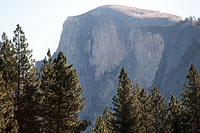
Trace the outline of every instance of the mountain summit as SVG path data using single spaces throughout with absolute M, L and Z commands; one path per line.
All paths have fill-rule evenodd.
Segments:
M 122 6 L 110 5 L 105 5 L 78 16 L 70 17 L 63 23 L 63 29 L 57 51 L 55 55 L 60 51 L 63 51 L 68 60 L 68 63 L 72 63 L 77 71 L 80 81 L 84 91 L 83 94 L 86 99 L 86 107 L 81 115 L 94 123 L 95 118 L 103 111 L 104 106 L 110 107 L 113 95 L 115 94 L 117 86 L 118 77 L 121 67 L 124 66 L 127 72 L 134 83 L 137 82 L 142 86 L 148 89 L 154 85 L 158 86 L 162 93 L 166 96 L 173 92 L 177 97 L 181 89 L 181 85 L 185 78 L 185 73 L 186 73 L 190 63 L 193 63 L 200 67 L 199 58 L 200 49 L 198 43 L 200 32 L 199 27 L 194 25 L 189 22 L 182 21 L 178 16 L 160 12 Z
M 174 15 L 166 13 L 163 13 L 156 11 L 141 9 L 134 7 L 129 7 L 117 5 L 104 5 L 106 6 L 102 6 L 94 10 L 93 11 L 97 10 L 97 9 L 100 10 L 104 10 L 105 8 L 110 9 L 115 11 L 119 11 L 123 13 L 132 17 L 139 18 L 163 18 L 170 19 L 172 21 L 180 21 L 181 19 L 181 17 Z

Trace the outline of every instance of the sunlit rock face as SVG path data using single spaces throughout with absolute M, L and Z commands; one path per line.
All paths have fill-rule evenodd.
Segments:
M 155 34 L 159 33 L 163 38 L 165 43 L 165 47 L 164 48 L 162 57 L 159 64 L 158 69 L 155 76 L 153 84 L 157 86 L 166 97 L 168 101 L 170 97 L 170 93 L 173 93 L 176 97 L 180 98 L 180 92 L 184 91 L 185 89 L 183 85 L 184 82 L 187 82 L 186 76 L 190 66 L 190 64 L 195 64 L 196 68 L 200 71 L 200 20 L 195 22 L 181 22 L 170 26 L 159 28 L 161 27 L 155 27 L 148 30 L 150 30 Z
M 54 56 L 54 58 L 59 51 L 63 51 L 66 56 L 67 56 L 68 64 L 74 64 L 73 68 L 76 69 L 79 77 L 80 83 L 83 87 L 83 95 L 86 99 L 85 103 L 87 107 L 81 112 L 81 116 L 93 122 L 100 113 L 102 113 L 104 107 L 106 106 L 110 107 L 112 102 L 112 98 L 116 91 L 118 81 L 118 77 L 121 67 L 124 66 L 133 83 L 137 82 L 142 86 L 148 89 L 154 85 L 155 83 L 167 97 L 171 92 L 180 92 L 175 85 L 176 85 L 185 80 L 185 75 L 190 63 L 192 62 L 196 63 L 200 58 L 199 46 L 197 44 L 198 38 L 200 38 L 200 33 L 198 27 L 188 23 L 180 22 L 181 18 L 177 16 L 159 12 L 121 6 L 103 6 L 81 15 L 67 18 L 63 25 L 63 29 L 58 48 Z
M 174 24 L 181 20 L 181 18 L 177 16 L 158 12 L 140 9 L 121 6 L 103 6 L 78 16 L 70 17 L 63 23 L 63 30 L 57 52 L 62 50 L 67 57 L 68 63 L 72 63 L 77 71 L 80 81 L 84 91 L 82 96 L 86 97 L 86 109 L 80 114 L 93 122 L 96 116 L 100 114 L 105 106 L 111 106 L 112 98 L 116 91 L 118 79 L 118 75 L 122 66 L 124 66 L 133 82 L 138 82 L 141 86 L 150 87 L 154 80 L 163 52 L 166 43 L 160 33 L 154 33 L 146 29 L 147 27 L 158 26 L 165 26 Z

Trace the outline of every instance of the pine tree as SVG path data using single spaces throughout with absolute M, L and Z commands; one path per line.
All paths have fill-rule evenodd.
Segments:
M 0 73 L 1 71 L 0 78 L 0 89 L 1 87 L 0 94 L 0 100 L 1 98 L 0 105 L 0 112 L 1 118 L 0 123 L 1 127 L 0 132 L 17 132 L 18 130 L 18 126 L 17 122 L 14 118 L 14 112 L 16 109 L 14 105 L 14 100 L 13 96 L 14 88 L 13 82 L 12 82 L 15 76 L 15 74 L 13 71 L 16 67 L 15 63 L 16 61 L 14 57 L 15 53 L 14 54 L 14 49 L 13 45 L 9 39 L 7 38 L 6 33 L 3 33 L 2 35 L 2 39 L 0 42 Z
M 138 97 L 134 96 L 133 87 L 132 83 L 124 69 L 125 68 L 122 68 L 119 77 L 119 79 L 117 91 L 117 95 L 113 97 L 113 106 L 114 104 L 113 113 L 114 118 L 113 122 L 114 132 L 128 133 L 137 131 L 137 101 L 138 103 L 137 98 Z
M 39 110 L 39 114 L 40 128 L 40 132 L 53 132 L 55 128 L 53 125 L 53 120 L 56 118 L 51 118 L 56 116 L 53 116 L 55 103 L 53 102 L 55 102 L 53 97 L 54 93 L 53 87 L 54 87 L 56 82 L 55 79 L 53 64 L 53 59 L 52 59 L 50 51 L 48 51 L 47 55 L 48 59 L 47 61 L 46 56 L 44 60 L 43 59 L 43 64 L 40 70 L 41 74 L 41 82 L 40 87 L 41 91 L 40 98 L 40 102 L 39 106 L 41 107 Z
M 153 132 L 152 127 L 153 129 L 152 120 L 153 122 L 153 118 L 151 114 L 151 105 L 150 101 L 151 103 L 150 95 L 147 95 L 146 90 L 143 88 L 139 88 L 138 98 L 139 100 L 139 106 L 140 104 L 139 108 L 140 112 L 139 110 L 138 121 L 139 125 L 138 129 L 139 127 L 139 132 L 146 133 Z
M 188 89 L 186 91 L 182 93 L 182 98 L 183 104 L 185 107 L 188 115 L 189 121 L 187 122 L 190 122 L 185 124 L 188 124 L 190 126 L 189 131 L 190 132 L 196 132 L 194 133 L 200 132 L 200 75 L 199 73 L 193 64 L 191 64 L 187 75 L 188 83 L 183 85 Z
M 64 132 L 78 132 L 83 131 L 87 128 L 88 124 L 85 120 L 81 120 L 78 115 L 79 111 L 83 110 L 85 106 L 85 105 L 81 103 L 84 101 L 84 98 L 80 96 L 82 92 L 82 87 L 80 86 L 78 78 L 76 74 L 76 70 L 72 69 L 72 65 L 66 65 L 66 58 L 63 54 L 62 52 L 59 52 L 58 56 L 53 60 L 49 50 L 48 53 L 48 59 L 45 59 L 43 65 L 41 69 L 41 88 L 43 92 L 42 109 L 42 116 L 41 114 L 42 126 L 41 131 L 44 132 L 57 132 L 55 133 Z
M 17 27 L 14 33 L 13 42 L 9 41 L 4 33 L 2 37 L 3 42 L 1 46 L 0 53 L 0 63 L 1 61 L 0 69 L 3 73 L 3 75 L 2 76 L 6 83 L 7 88 L 11 90 L 13 97 L 15 108 L 14 117 L 17 121 L 19 126 L 18 132 L 36 132 L 35 129 L 35 125 L 38 125 L 35 123 L 36 111 L 37 113 L 36 107 L 37 105 L 35 96 L 37 91 L 39 82 L 38 81 L 37 74 L 37 70 L 34 66 L 34 61 L 31 54 L 32 51 L 28 50 L 28 43 L 26 43 L 26 40 L 25 35 L 22 29 L 18 24 Z
M 37 103 L 36 98 L 37 90 L 39 86 L 39 83 L 37 75 L 37 70 L 35 66 L 34 65 L 34 59 L 32 59 L 32 51 L 28 49 L 28 44 L 26 41 L 25 35 L 22 29 L 18 24 L 17 27 L 15 31 L 14 32 L 15 36 L 13 37 L 13 41 L 14 45 L 16 62 L 17 70 L 13 70 L 17 75 L 16 79 L 14 82 L 16 86 L 15 91 L 15 101 L 17 109 L 15 113 L 19 126 L 19 132 L 35 132 L 37 131 L 35 126 L 37 125 L 36 123 L 37 109 L 36 111 Z
M 168 115 L 166 102 L 163 96 L 160 92 L 155 86 L 152 90 L 151 88 L 151 102 L 152 110 L 153 122 L 152 120 L 153 126 L 153 132 L 158 133 L 168 133 L 170 129 L 168 118 Z
M 7 38 L 6 33 L 3 33 L 2 37 L 2 41 L 0 43 L 0 71 L 2 71 L 2 76 L 3 80 L 7 83 L 4 85 L 7 85 L 9 89 L 15 89 L 13 88 L 17 85 L 13 84 L 14 79 L 15 80 L 17 76 L 17 75 L 15 71 L 17 68 L 16 62 L 17 62 L 16 58 L 15 57 L 15 51 L 13 43 Z
M 171 101 L 170 99 L 169 104 L 168 111 L 169 111 L 168 115 L 171 128 L 171 132 L 174 133 L 182 132 L 186 132 L 189 127 L 186 127 L 188 126 L 183 124 L 188 121 L 186 117 L 185 111 L 183 105 L 182 107 L 182 103 L 176 98 L 175 98 L 173 94 L 171 94 Z
M 18 131 L 18 126 L 17 122 L 14 118 L 14 110 L 15 110 L 14 106 L 14 102 L 12 98 L 12 94 L 11 94 L 12 92 L 7 88 L 6 87 L 5 83 L 2 77 L 2 73 L 0 73 L 0 132 L 2 133 L 6 133 L 10 132 L 15 133 Z
M 94 133 L 112 133 L 113 131 L 112 123 L 111 123 L 113 118 L 112 113 L 110 110 L 109 112 L 105 106 L 103 114 L 101 116 L 97 117 L 95 125 L 95 128 L 93 130 Z

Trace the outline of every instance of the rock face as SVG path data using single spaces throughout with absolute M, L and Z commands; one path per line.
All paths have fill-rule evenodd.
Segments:
M 156 85 L 167 98 L 168 101 L 170 94 L 171 93 L 175 94 L 176 97 L 180 97 L 180 92 L 184 91 L 185 90 L 183 84 L 183 83 L 187 81 L 186 79 L 186 75 L 188 71 L 190 64 L 195 64 L 195 65 L 199 71 L 200 69 L 200 61 L 199 63 L 200 57 L 200 22 L 181 22 L 179 23 L 171 26 L 160 28 L 154 28 L 154 30 L 150 29 L 154 33 L 158 33 L 158 31 L 165 41 L 165 46 L 162 57 L 160 61 L 160 62 L 157 73 L 154 80 L 154 85 Z
M 82 113 L 81 111 L 81 116 L 93 122 L 97 116 L 102 112 L 105 106 L 111 107 L 112 98 L 116 91 L 118 80 L 118 75 L 123 65 L 134 83 L 137 82 L 148 90 L 154 84 L 158 86 L 166 97 L 172 92 L 178 93 L 181 89 L 182 83 L 185 79 L 185 75 L 190 63 L 192 63 L 200 65 L 198 62 L 200 55 L 199 46 L 197 42 L 200 37 L 200 31 L 198 27 L 192 24 L 184 22 L 181 22 L 181 18 L 177 16 L 159 12 L 140 9 L 121 6 L 103 6 L 78 16 L 70 17 L 63 23 L 63 29 L 59 45 L 56 53 L 62 50 L 67 57 L 69 64 L 73 64 L 75 69 L 77 69 L 77 73 L 84 91 L 83 94 L 86 98 L 86 107 Z

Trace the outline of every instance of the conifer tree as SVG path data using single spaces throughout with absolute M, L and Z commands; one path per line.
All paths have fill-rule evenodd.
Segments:
M 34 130 L 38 129 L 34 126 L 38 125 L 36 123 L 37 110 L 36 109 L 37 105 L 36 96 L 37 90 L 39 86 L 39 83 L 37 75 L 37 70 L 35 66 L 34 65 L 34 59 L 32 59 L 32 51 L 28 49 L 28 44 L 26 41 L 25 35 L 22 29 L 18 24 L 17 27 L 15 31 L 14 32 L 15 36 L 13 37 L 13 41 L 14 45 L 16 62 L 17 70 L 13 70 L 17 75 L 16 79 L 14 82 L 16 86 L 15 91 L 15 101 L 17 109 L 16 113 L 15 113 L 19 126 L 19 132 L 37 132 Z
M 14 118 L 14 112 L 15 108 L 14 106 L 14 102 L 12 98 L 11 91 L 7 88 L 6 87 L 5 83 L 2 77 L 2 73 L 0 73 L 0 132 L 2 133 L 6 133 L 10 132 L 15 133 L 18 131 L 18 126 L 17 122 Z
M 163 96 L 160 92 L 155 86 L 152 90 L 151 88 L 151 102 L 152 110 L 153 122 L 152 120 L 153 126 L 153 132 L 158 133 L 168 133 L 170 129 L 167 112 L 167 107 L 166 102 Z
M 151 101 L 150 97 L 151 99 L 150 95 L 147 95 L 146 90 L 144 88 L 140 88 L 138 95 L 139 103 L 140 106 L 139 107 L 138 124 L 139 122 L 139 132 L 146 133 L 153 132 L 153 126 L 152 124 L 153 118 L 151 114 Z
M 112 133 L 113 131 L 112 123 L 111 123 L 113 118 L 112 116 L 112 112 L 107 110 L 107 109 L 105 106 L 103 114 L 101 116 L 97 117 L 95 125 L 95 128 L 93 129 L 93 133 Z
M 18 24 L 17 27 L 14 33 L 13 42 L 9 41 L 4 33 L 2 37 L 3 42 L 1 46 L 0 53 L 0 61 L 1 63 L 0 68 L 3 73 L 3 75 L 2 76 L 6 83 L 7 88 L 11 90 L 13 97 L 15 108 L 14 117 L 17 121 L 19 126 L 18 132 L 36 132 L 35 129 L 35 125 L 38 125 L 35 123 L 36 111 L 36 104 L 37 106 L 36 100 L 35 93 L 36 95 L 38 85 L 37 70 L 34 66 L 34 61 L 31 54 L 32 51 L 28 50 L 28 43 L 26 43 L 26 40 L 25 35 L 22 29 Z
M 54 87 L 56 83 L 55 78 L 54 70 L 53 65 L 53 59 L 52 59 L 50 51 L 48 51 L 47 55 L 48 59 L 46 59 L 46 56 L 44 60 L 43 59 L 43 64 L 40 70 L 41 72 L 41 83 L 40 87 L 41 91 L 40 100 L 41 98 L 40 107 L 41 107 L 39 111 L 40 121 L 40 131 L 43 132 L 52 132 L 56 129 L 55 128 L 53 125 L 53 120 L 56 119 L 51 117 L 54 117 L 53 114 L 55 110 L 54 111 L 55 102 L 53 97 L 54 93 L 53 87 Z
M 183 85 L 188 89 L 186 91 L 182 93 L 182 98 L 183 104 L 185 107 L 188 115 L 189 121 L 187 122 L 190 122 L 185 124 L 188 124 L 190 128 L 189 127 L 189 132 L 200 132 L 200 75 L 198 71 L 192 63 L 187 74 L 188 83 Z
M 132 83 L 124 69 L 125 68 L 122 68 L 119 77 L 119 79 L 117 91 L 117 95 L 113 97 L 113 106 L 114 104 L 113 113 L 114 118 L 113 122 L 114 132 L 128 133 L 133 132 L 137 132 L 137 102 L 138 104 L 137 98 L 138 97 L 134 96 L 133 87 Z
M 188 125 L 184 125 L 184 123 L 188 121 L 186 117 L 184 116 L 186 116 L 184 108 L 182 105 L 182 104 L 176 97 L 175 98 L 173 94 L 171 94 L 171 101 L 170 99 L 169 104 L 168 111 L 169 111 L 168 115 L 171 128 L 171 132 L 174 133 L 183 132 L 188 131 L 186 130 L 190 128 L 186 126 Z
M 0 71 L 2 71 L 2 76 L 3 80 L 7 83 L 4 85 L 7 85 L 9 89 L 14 89 L 15 85 L 16 86 L 13 82 L 15 80 L 16 80 L 17 75 L 15 71 L 17 70 L 17 68 L 16 61 L 17 63 L 15 56 L 15 51 L 13 43 L 7 38 L 6 33 L 3 33 L 2 35 L 2 39 L 0 43 Z
M 16 64 L 16 61 L 14 57 L 15 54 L 13 45 L 10 40 L 9 41 L 5 33 L 2 34 L 2 39 L 0 42 L 0 73 L 1 71 L 0 78 L 0 89 L 1 87 L 0 94 L 0 100 L 1 98 L 0 105 L 0 112 L 1 118 L 0 122 L 1 128 L 1 132 L 17 132 L 18 130 L 18 126 L 17 122 L 14 118 L 14 112 L 16 109 L 14 105 L 14 100 L 13 95 L 14 89 L 13 80 L 16 74 L 12 71 L 16 68 L 15 62 Z
M 44 132 L 54 132 L 58 133 L 63 132 L 78 132 L 83 131 L 87 128 L 88 124 L 85 120 L 81 120 L 79 116 L 78 115 L 79 111 L 83 110 L 85 106 L 85 105 L 81 103 L 84 101 L 84 98 L 80 96 L 82 92 L 82 87 L 80 86 L 78 78 L 76 74 L 76 70 L 72 69 L 72 65 L 67 65 L 66 58 L 61 51 L 58 55 L 53 61 L 50 51 L 48 51 L 48 59 L 45 59 L 43 65 L 41 69 L 41 88 L 43 92 L 42 112 L 43 112 L 41 116 L 42 122 L 41 121 L 42 125 L 41 131 Z

